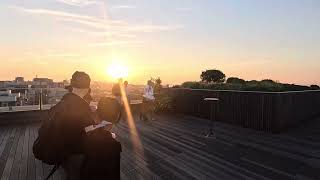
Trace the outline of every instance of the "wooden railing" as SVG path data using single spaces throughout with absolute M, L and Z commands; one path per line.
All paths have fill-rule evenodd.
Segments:
M 175 88 L 163 89 L 163 93 L 168 93 L 173 99 L 173 105 L 176 112 L 208 119 L 210 116 L 210 105 L 202 99 L 209 97 L 219 98 L 219 103 L 215 105 L 218 110 L 214 118 L 217 121 L 268 132 L 280 132 L 285 130 L 290 127 L 299 125 L 305 121 L 320 115 L 320 91 L 278 92 L 258 92 L 236 91 L 205 90 Z

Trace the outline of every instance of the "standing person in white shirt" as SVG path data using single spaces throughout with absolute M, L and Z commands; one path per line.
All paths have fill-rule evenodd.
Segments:
M 148 119 L 154 120 L 154 103 L 155 99 L 154 94 L 154 87 L 153 89 L 154 84 L 150 79 L 147 83 L 146 87 L 144 89 L 143 96 L 143 100 L 140 117 L 141 120 L 150 120 Z

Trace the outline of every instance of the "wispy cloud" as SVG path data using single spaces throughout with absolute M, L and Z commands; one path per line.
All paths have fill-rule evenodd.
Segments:
M 97 47 L 112 46 L 130 45 L 139 45 L 144 43 L 141 41 L 129 41 L 113 40 L 115 41 L 101 42 L 100 42 L 89 44 L 90 47 Z
M 73 53 L 53 53 L 46 55 L 50 57 L 55 57 L 59 58 L 64 57 L 64 58 L 71 57 L 80 57 L 81 55 Z
M 177 11 L 182 12 L 188 12 L 192 11 L 192 9 L 187 7 L 180 7 L 176 9 Z
M 146 32 L 165 31 L 174 30 L 178 29 L 183 28 L 183 25 L 156 25 L 136 24 L 132 25 L 125 21 L 119 20 L 113 20 L 100 18 L 92 16 L 82 15 L 61 11 L 52 10 L 48 9 L 30 9 L 19 7 L 10 7 L 19 11 L 35 15 L 39 15 L 48 16 L 56 18 L 59 18 L 61 21 L 70 22 L 81 24 L 89 27 L 94 28 L 105 30 L 107 27 L 110 31 L 113 27 L 113 29 L 121 32 Z
M 112 6 L 111 9 L 135 9 L 136 7 L 137 6 L 129 5 L 118 5 L 116 6 Z
M 85 33 L 90 36 L 100 36 L 105 37 L 111 42 L 103 43 L 95 43 L 90 46 L 103 46 L 116 45 L 133 44 L 137 44 L 137 42 L 131 40 L 136 38 L 138 34 L 143 33 L 148 33 L 164 31 L 170 31 L 180 29 L 184 26 L 179 24 L 173 25 L 141 24 L 130 24 L 129 22 L 122 20 L 115 20 L 108 18 L 106 19 L 93 16 L 83 15 L 68 12 L 64 11 L 60 11 L 47 9 L 32 9 L 20 7 L 10 7 L 20 12 L 43 17 L 52 18 L 61 22 L 63 22 L 66 27 L 81 32 Z M 130 8 L 125 6 L 124 6 L 121 8 Z
M 95 0 L 55 0 L 57 1 L 68 5 L 75 6 L 84 6 L 93 4 L 97 4 L 97 1 Z
M 96 28 L 105 28 L 112 25 L 113 26 L 126 25 L 128 24 L 124 21 L 116 20 L 105 20 L 105 19 L 92 16 L 83 15 L 72 13 L 47 9 L 31 9 L 20 7 L 13 6 L 11 8 L 16 10 L 22 12 L 34 15 L 39 15 L 52 17 L 64 21 L 70 21 L 81 24 Z
M 184 27 L 183 25 L 179 24 L 177 25 L 168 26 L 164 25 L 136 25 L 136 26 L 134 25 L 127 28 L 127 31 L 132 32 L 149 32 L 164 31 L 168 31 L 180 29 Z
M 91 36 L 98 37 L 116 37 L 131 38 L 135 38 L 138 36 L 136 35 L 131 33 L 127 33 L 116 31 L 99 31 L 87 30 L 80 28 L 76 28 L 72 27 L 70 28 L 66 28 L 72 31 L 86 34 Z
M 57 11 L 46 9 L 29 9 L 21 7 L 13 6 L 9 7 L 16 10 L 27 13 L 34 14 L 42 15 L 53 16 L 65 18 L 72 18 L 84 20 L 92 20 L 93 18 L 92 16 L 88 16 L 75 14 L 61 11 Z

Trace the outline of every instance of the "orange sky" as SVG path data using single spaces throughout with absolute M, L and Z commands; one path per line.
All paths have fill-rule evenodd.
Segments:
M 286 83 L 307 84 L 320 84 L 320 38 L 319 11 L 306 11 L 310 8 L 320 7 L 320 3 L 311 4 L 300 1 L 291 1 L 285 0 L 278 3 L 276 7 L 269 1 L 249 2 L 245 1 L 240 4 L 234 0 L 223 2 L 185 0 L 183 4 L 177 1 L 161 0 L 152 2 L 145 0 L 117 1 L 83 0 L 65 0 L 41 1 L 31 0 L 27 2 L 15 0 L 2 0 L 0 4 L 0 20 L 2 24 L 0 32 L 0 57 L 1 63 L 0 80 L 11 80 L 18 75 L 30 80 L 36 76 L 52 78 L 57 81 L 68 79 L 74 71 L 79 70 L 88 72 L 93 80 L 109 82 L 110 78 L 106 72 L 110 63 L 117 61 L 128 66 L 129 72 L 128 80 L 134 84 L 143 84 L 151 77 L 162 77 L 164 84 L 179 84 L 185 81 L 198 81 L 201 71 L 208 69 L 220 69 L 229 77 L 234 76 L 249 80 L 271 79 Z

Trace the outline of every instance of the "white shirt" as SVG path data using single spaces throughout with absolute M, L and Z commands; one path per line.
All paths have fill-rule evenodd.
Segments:
M 149 100 L 155 100 L 153 87 L 148 85 L 144 88 L 144 92 L 143 97 Z

